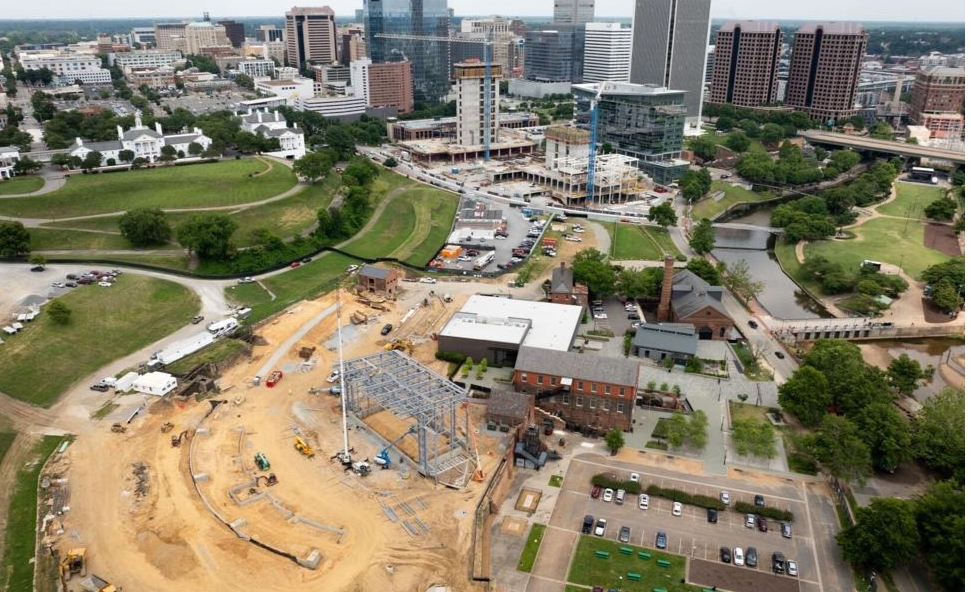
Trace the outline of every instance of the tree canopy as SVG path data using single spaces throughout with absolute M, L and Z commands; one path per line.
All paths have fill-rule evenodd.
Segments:
M 915 518 L 920 538 L 921 547 L 925 559 L 939 585 L 945 590 L 965 590 L 965 494 L 964 487 L 953 481 L 944 481 L 931 483 L 922 495 L 915 500 Z
M 673 207 L 667 201 L 659 205 L 651 207 L 648 216 L 649 220 L 663 227 L 668 227 L 677 223 L 677 215 Z
M 808 440 L 809 446 L 817 460 L 828 469 L 836 477 L 861 483 L 872 473 L 872 466 L 870 450 L 862 438 L 856 425 L 845 416 L 825 415 L 817 430 Z
M 573 273 L 576 281 L 586 284 L 593 293 L 602 296 L 612 294 L 616 281 L 616 272 L 609 263 L 607 255 L 594 248 L 586 248 L 577 253 L 573 260 Z
M 293 163 L 292 168 L 294 172 L 301 177 L 305 178 L 308 182 L 313 183 L 322 178 L 326 177 L 333 165 L 331 158 L 327 153 L 319 152 L 307 152 L 303 157 L 296 159 Z
M 812 366 L 804 365 L 796 370 L 789 379 L 779 389 L 779 404 L 787 412 L 792 414 L 804 425 L 808 427 L 814 427 L 819 425 L 833 401 L 826 376 L 820 371 Z
M 160 208 L 141 208 L 128 211 L 119 219 L 119 228 L 121 233 L 133 246 L 142 247 L 165 244 L 171 239 L 172 231 L 165 214 Z
M 700 254 L 705 254 L 710 252 L 714 249 L 715 243 L 715 232 L 710 219 L 704 218 L 692 227 L 691 237 L 689 241 L 689 246 L 694 250 Z
M 0 221 L 0 257 L 6 258 L 24 255 L 30 252 L 30 235 L 22 223 L 18 221 Z
M 918 553 L 919 535 L 912 505 L 909 501 L 890 498 L 873 498 L 869 506 L 858 508 L 855 513 L 857 523 L 838 534 L 837 538 L 843 557 L 850 563 L 859 567 L 883 571 L 888 570 L 899 564 L 911 562 Z
M 236 223 L 229 215 L 217 213 L 196 214 L 178 228 L 177 237 L 180 244 L 203 259 L 224 260 L 232 256 L 234 249 L 231 238 L 237 227 Z
M 915 455 L 929 467 L 947 476 L 955 476 L 959 482 L 964 483 L 965 464 L 965 422 L 964 393 L 956 389 L 948 387 L 925 401 L 922 409 L 916 418 L 913 438 Z
M 625 442 L 624 436 L 620 429 L 614 427 L 605 434 L 605 443 L 613 455 L 624 446 Z

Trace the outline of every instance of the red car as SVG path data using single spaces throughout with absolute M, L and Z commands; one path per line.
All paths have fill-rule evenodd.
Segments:
M 591 492 L 591 498 L 595 499 L 599 499 L 601 495 L 603 489 L 599 486 L 594 486 Z
M 266 386 L 271 388 L 275 386 L 282 379 L 283 373 L 278 370 L 274 370 L 271 374 L 266 381 Z
M 302 265 L 300 261 L 295 261 L 288 265 L 292 268 L 296 268 Z

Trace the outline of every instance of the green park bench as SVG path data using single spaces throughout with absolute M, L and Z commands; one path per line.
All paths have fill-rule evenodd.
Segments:
M 608 557 L 610 556 L 609 552 L 598 550 L 599 551 L 595 551 L 595 553 L 596 557 L 604 559 L 610 558 Z
M 667 590 L 662 588 L 654 588 L 652 592 L 667 592 Z
M 643 551 L 639 551 L 641 552 L 638 552 L 638 557 L 642 559 L 649 559 L 651 558 L 651 554 L 647 552 Z
M 629 547 L 623 546 L 619 548 L 619 552 L 622 554 L 627 555 L 632 555 L 633 553 L 633 549 Z
M 663 559 L 658 559 L 657 562 L 658 566 L 663 567 L 669 567 L 671 566 L 671 562 L 667 560 Z
M 632 572 L 627 572 L 626 576 L 628 580 L 635 581 L 641 581 L 642 577 L 642 575 L 638 573 Z

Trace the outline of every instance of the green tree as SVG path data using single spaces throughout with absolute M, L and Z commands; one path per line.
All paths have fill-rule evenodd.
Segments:
M 42 167 L 41 163 L 32 159 L 25 155 L 14 163 L 14 171 L 18 174 L 27 174 L 34 173 Z
M 178 228 L 177 237 L 180 244 L 203 259 L 222 260 L 230 258 L 234 250 L 231 238 L 237 227 L 236 223 L 229 215 L 217 213 L 196 214 Z
M 705 195 L 705 193 L 699 182 L 693 179 L 680 182 L 681 195 L 689 202 L 695 202 Z
M 49 314 L 52 321 L 56 324 L 61 325 L 65 325 L 70 322 L 72 311 L 68 306 L 58 299 L 59 300 L 54 300 L 48 304 L 45 310 Z
M 355 139 L 346 126 L 340 125 L 333 125 L 328 127 L 325 133 L 325 140 L 329 148 L 335 150 L 341 160 L 349 159 L 356 153 Z
M 688 436 L 689 429 L 687 417 L 683 412 L 678 411 L 673 414 L 666 423 L 665 430 L 665 436 L 669 444 L 676 449 L 681 448 L 684 444 Z
M 775 442 L 775 433 L 771 425 L 765 421 L 749 418 L 733 419 L 731 435 L 733 446 L 739 455 L 752 455 L 758 457 L 771 459 L 775 457 L 777 453 Z
M 649 220 L 665 228 L 676 224 L 677 220 L 677 215 L 673 207 L 667 201 L 657 206 L 651 207 L 648 216 Z
M 955 311 L 959 309 L 963 301 L 949 280 L 945 279 L 935 284 L 931 295 L 931 300 L 934 305 L 947 312 Z
M 772 123 L 766 123 L 763 127 L 760 136 L 761 141 L 765 144 L 770 145 L 774 145 L 781 141 L 786 137 L 785 130 L 782 126 Z
M 706 258 L 696 257 L 689 260 L 685 268 L 693 273 L 705 281 L 710 285 L 721 285 L 721 274 L 718 268 L 710 263 Z
M 746 303 L 751 300 L 757 298 L 760 293 L 764 290 L 764 282 L 754 280 L 751 276 L 747 261 L 740 259 L 729 264 L 723 274 L 724 284 L 728 289 L 736 293 Z
M 794 372 L 790 378 L 779 389 L 779 404 L 787 412 L 792 414 L 804 425 L 808 427 L 819 426 L 829 407 L 834 402 L 829 390 L 828 380 L 824 374 L 812 366 L 802 366 Z
M 119 228 L 121 233 L 133 246 L 142 247 L 165 244 L 171 239 L 172 230 L 164 212 L 157 208 L 141 208 L 126 212 L 119 220 Z
M 872 472 L 872 464 L 869 448 L 860 436 L 857 426 L 845 417 L 826 414 L 815 434 L 809 440 L 810 448 L 818 462 L 827 468 L 837 478 L 854 481 L 861 484 Z
M 235 78 L 235 83 L 240 87 L 249 90 L 254 90 L 255 86 L 253 79 L 249 76 L 245 74 L 237 74 Z
M 875 402 L 860 410 L 852 419 L 859 429 L 859 435 L 869 448 L 873 467 L 888 472 L 892 472 L 903 463 L 911 459 L 913 455 L 910 426 L 893 405 L 885 402 Z
M 952 221 L 958 209 L 958 204 L 956 201 L 946 197 L 943 197 L 930 203 L 924 210 L 925 216 L 933 220 L 940 221 Z
M 715 232 L 710 219 L 704 218 L 692 227 L 691 237 L 689 241 L 689 246 L 694 250 L 700 254 L 706 254 L 712 251 L 715 245 Z
M 861 159 L 860 155 L 856 151 L 850 150 L 836 150 L 831 153 L 830 158 L 831 164 L 837 168 L 840 172 L 844 172 L 850 169 L 859 163 Z
M 965 452 L 965 425 L 964 392 L 948 387 L 926 400 L 914 423 L 914 434 L 913 439 L 915 456 L 931 469 L 941 472 L 946 476 L 955 476 L 963 484 L 965 468 L 964 464 Z
M 613 456 L 615 454 L 625 445 L 625 439 L 623 434 L 620 429 L 615 427 L 608 431 L 605 435 L 605 443 Z
M 44 255 L 40 254 L 34 254 L 29 257 L 29 261 L 32 265 L 39 266 L 45 266 L 47 263 L 47 259 Z
M 749 137 L 743 132 L 736 131 L 729 134 L 725 141 L 725 146 L 735 152 L 740 153 L 746 152 L 748 150 L 750 143 Z
M 0 220 L 0 257 L 5 258 L 15 257 L 24 255 L 30 252 L 30 246 L 31 238 L 29 233 L 21 222 L 17 221 L 6 221 Z
M 706 162 L 713 160 L 717 154 L 717 145 L 714 140 L 710 136 L 702 135 L 692 140 L 689 144 L 690 148 L 696 156 Z
M 98 151 L 89 151 L 82 160 L 82 167 L 87 170 L 91 170 L 100 167 L 104 156 Z
M 577 253 L 574 257 L 573 262 L 574 277 L 576 281 L 586 284 L 593 293 L 600 296 L 612 295 L 616 281 L 616 273 L 608 262 L 607 255 L 594 248 L 586 248 Z
M 965 260 L 964 255 L 950 259 L 943 263 L 933 265 L 925 269 L 922 273 L 920 279 L 933 286 L 942 280 L 946 279 L 950 282 L 951 286 L 963 293 L 965 286 Z
M 735 121 L 732 117 L 726 116 L 722 116 L 717 119 L 715 126 L 718 131 L 727 132 L 731 130 L 735 127 Z
M 923 370 L 919 361 L 911 359 L 905 352 L 898 357 L 894 358 L 889 365 L 886 372 L 890 386 L 895 389 L 901 394 L 908 395 L 912 394 L 918 387 L 918 382 L 923 376 Z
M 356 186 L 367 187 L 377 178 L 380 173 L 379 169 L 369 159 L 362 157 L 354 157 L 344 169 L 342 176 L 344 183 L 349 186 Z
M 392 169 L 396 168 L 398 165 L 398 161 L 393 157 L 388 156 L 382 163 L 385 167 Z
M 701 410 L 694 410 L 688 421 L 687 437 L 693 447 L 700 449 L 704 448 L 708 440 L 708 433 L 709 421 L 706 413 Z
M 924 493 L 915 500 L 915 516 L 924 558 L 935 579 L 943 590 L 965 590 L 965 494 L 964 487 L 953 481 L 931 482 Z
M 122 162 L 131 163 L 135 157 L 135 153 L 131 150 L 126 149 L 119 151 L 119 158 Z
M 330 158 L 326 153 L 318 152 L 307 152 L 304 156 L 298 159 L 293 162 L 293 171 L 298 175 L 306 179 L 311 183 L 315 183 L 319 179 L 326 177 L 333 164 Z
M 873 498 L 869 506 L 858 508 L 855 514 L 857 523 L 836 536 L 843 558 L 856 567 L 885 571 L 897 565 L 909 563 L 913 561 L 919 549 L 919 535 L 912 502 L 893 498 Z
M 650 295 L 646 281 L 645 283 L 646 276 L 633 269 L 623 269 L 616 275 L 615 292 L 629 298 L 642 298 Z

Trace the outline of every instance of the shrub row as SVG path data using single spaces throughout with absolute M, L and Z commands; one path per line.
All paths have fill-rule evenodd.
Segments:
M 466 361 L 467 355 L 458 352 L 444 351 L 440 350 L 435 353 L 435 359 L 457 364 L 462 364 Z
M 752 514 L 759 515 L 779 521 L 787 522 L 791 522 L 793 518 L 792 512 L 768 506 L 758 506 L 737 500 L 734 505 L 734 509 L 738 512 L 744 514 Z
M 674 501 L 709 509 L 722 510 L 726 509 L 725 505 L 717 498 L 703 495 L 691 494 L 681 490 L 666 488 L 651 484 L 647 486 L 646 492 L 652 496 L 665 498 Z
M 615 475 L 609 474 L 597 474 L 592 479 L 592 484 L 605 488 L 610 488 L 615 490 L 622 489 L 631 494 L 641 494 L 641 486 L 637 481 L 622 480 L 618 480 Z

